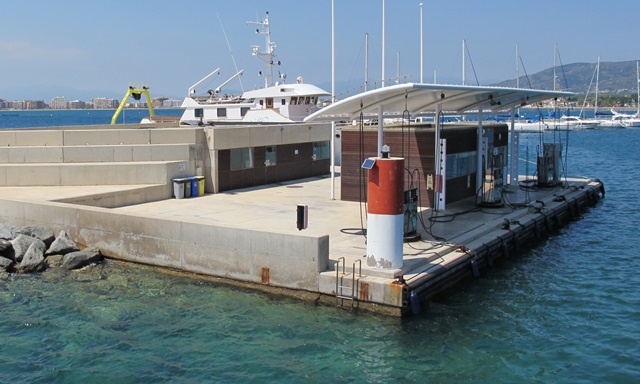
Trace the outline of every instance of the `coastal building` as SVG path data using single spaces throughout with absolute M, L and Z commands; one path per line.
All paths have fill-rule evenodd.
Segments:
M 25 109 L 33 110 L 38 109 L 43 109 L 47 106 L 46 105 L 43 100 L 30 100 L 26 101 L 26 107 Z
M 103 97 L 99 98 L 95 98 L 91 100 L 91 104 L 92 104 L 94 109 L 113 109 L 117 107 L 119 102 L 115 99 L 111 98 L 106 98 Z
M 69 108 L 69 104 L 65 96 L 56 96 L 50 101 L 49 106 L 52 109 L 67 109 Z
M 83 109 L 87 108 L 87 106 L 85 102 L 80 100 L 74 100 L 69 102 L 68 107 L 70 109 Z

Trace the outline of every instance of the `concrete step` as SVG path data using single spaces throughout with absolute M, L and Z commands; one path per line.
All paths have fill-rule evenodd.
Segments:
M 196 144 L 129 144 L 127 145 L 100 145 L 66 146 L 14 146 L 0 147 L 0 164 L 50 163 L 72 163 L 117 162 L 160 161 L 196 160 L 198 156 Z
M 204 135 L 203 129 L 199 127 L 178 127 L 168 128 L 146 127 L 142 125 L 119 125 L 115 126 L 105 125 L 103 126 L 94 126 L 90 129 L 83 127 L 82 129 L 70 127 L 54 129 L 6 129 L 0 130 L 0 147 L 54 146 L 120 145 L 159 144 L 198 143 Z
M 0 164 L 0 186 L 67 186 L 102 185 L 172 184 L 172 178 L 191 176 L 195 175 L 195 162 L 183 160 L 184 161 L 147 161 L 125 162 L 79 163 L 57 163 Z

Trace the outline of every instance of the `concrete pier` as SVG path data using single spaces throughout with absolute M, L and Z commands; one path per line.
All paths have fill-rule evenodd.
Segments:
M 98 246 L 107 257 L 148 264 L 220 279 L 231 284 L 240 284 L 256 289 L 399 316 L 410 313 L 409 296 L 412 290 L 423 301 L 470 277 L 479 276 L 501 258 L 517 255 L 519 249 L 579 218 L 580 212 L 604 196 L 604 187 L 600 181 L 588 179 L 568 179 L 555 188 L 522 190 L 518 188 L 506 191 L 510 207 L 476 209 L 473 199 L 450 204 L 445 212 L 421 209 L 420 241 L 403 244 L 403 266 L 399 269 L 382 269 L 367 265 L 365 236 L 366 210 L 364 203 L 331 200 L 331 178 L 323 176 L 183 199 L 172 199 L 171 179 L 180 175 L 181 169 L 194 173 L 198 167 L 207 167 L 206 128 L 187 128 L 184 135 L 175 134 L 178 128 L 137 126 L 127 128 L 144 138 L 156 137 L 157 143 L 126 143 L 124 133 L 104 150 L 86 149 L 106 158 L 98 164 L 86 163 L 86 155 L 73 155 L 80 163 L 65 162 L 80 143 L 47 145 L 26 141 L 46 138 L 51 141 L 69 134 L 69 130 L 52 128 L 39 136 L 36 131 L 2 130 L 0 138 L 0 221 L 20 225 L 46 225 L 55 231 L 64 230 L 78 243 Z M 308 228 L 299 232 L 296 226 L 296 204 L 308 204 Z M 115 162 L 109 156 L 127 151 L 132 153 L 142 152 L 152 157 Z M 69 177 L 61 170 L 51 178 L 52 169 L 59 163 L 58 170 L 69 166 Z M 84 146 L 107 146 L 103 139 L 89 145 L 86 140 Z M 131 180 L 131 171 L 117 167 L 128 166 L 140 175 Z M 100 177 L 90 177 L 92 170 L 103 169 Z M 48 157 L 59 158 L 62 151 L 64 159 L 58 162 Z M 76 128 L 75 135 L 88 134 Z M 152 153 L 167 153 L 159 158 Z M 128 175 L 118 179 L 119 172 Z M 29 162 L 39 155 L 38 162 Z

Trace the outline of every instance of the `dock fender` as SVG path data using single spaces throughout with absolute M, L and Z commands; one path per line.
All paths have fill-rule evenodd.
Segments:
M 420 301 L 418 295 L 416 294 L 414 290 L 411 290 L 409 294 L 409 301 L 411 309 L 412 314 L 417 316 L 420 312 Z
M 477 280 L 480 276 L 479 268 L 476 260 L 475 259 L 471 259 L 469 262 L 473 278 Z
M 509 257 L 509 252 L 507 243 L 502 239 L 501 240 L 501 245 L 500 243 L 502 253 L 505 258 L 505 259 Z
M 559 214 L 554 210 L 554 218 L 553 216 L 556 226 L 557 230 L 559 230 L 562 226 L 562 224 L 561 219 Z
M 484 256 L 488 268 L 493 268 L 494 266 L 494 262 L 492 257 L 491 256 L 491 252 L 489 248 L 484 244 L 482 245 L 487 248 L 486 249 Z
M 572 219 L 576 219 L 578 215 L 577 212 L 577 202 L 575 198 L 570 202 L 568 202 L 568 208 L 571 218 Z
M 512 237 L 513 242 L 514 252 L 517 253 L 519 252 L 520 248 L 520 240 L 518 234 L 514 232 L 512 232 L 513 234 L 513 239 Z
M 550 233 L 552 230 L 551 219 L 550 215 L 543 214 L 544 216 L 544 221 L 547 232 Z

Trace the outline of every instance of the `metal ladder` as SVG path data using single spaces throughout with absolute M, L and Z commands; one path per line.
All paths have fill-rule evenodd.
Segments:
M 361 260 L 356 260 L 353 264 L 351 275 L 351 285 L 345 285 L 345 277 L 348 277 L 345 271 L 345 266 L 346 262 L 344 257 L 340 257 L 336 264 L 336 288 L 335 292 L 336 296 L 336 305 L 340 306 L 344 306 L 344 300 L 350 300 L 352 309 L 356 300 L 356 276 L 355 272 L 356 264 L 359 264 L 358 277 L 362 277 L 361 272 Z M 340 265 L 342 261 L 342 276 L 340 276 Z

